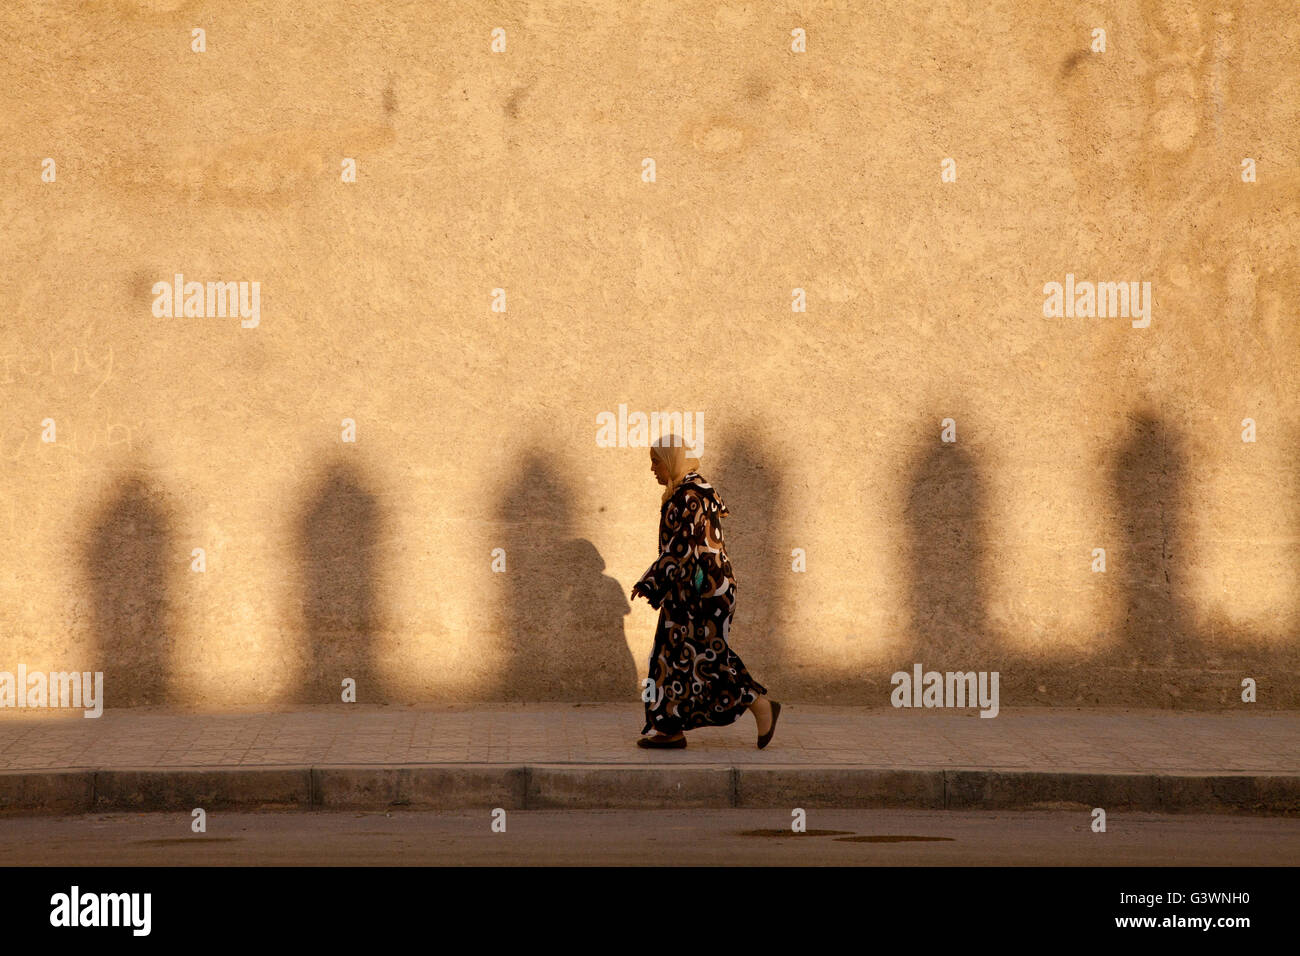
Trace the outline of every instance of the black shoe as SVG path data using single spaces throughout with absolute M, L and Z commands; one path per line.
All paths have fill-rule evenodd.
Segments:
M 768 732 L 762 735 L 758 738 L 757 745 L 758 749 L 764 749 L 768 744 L 772 738 L 781 709 L 781 703 L 774 701 L 771 703 L 772 717 L 772 723 Z
M 676 739 L 667 740 L 662 737 L 653 737 L 643 736 L 637 739 L 637 746 L 642 748 L 651 749 L 683 749 L 688 745 L 684 735 Z

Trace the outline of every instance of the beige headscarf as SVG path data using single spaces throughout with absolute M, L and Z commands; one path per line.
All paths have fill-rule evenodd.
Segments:
M 680 484 L 685 475 L 699 468 L 700 460 L 694 449 L 686 448 L 680 436 L 672 435 L 663 435 L 650 446 L 651 455 L 661 464 L 668 479 L 668 485 L 661 500 L 666 502 Z

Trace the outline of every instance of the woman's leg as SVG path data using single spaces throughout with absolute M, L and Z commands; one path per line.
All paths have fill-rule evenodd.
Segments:
M 770 701 L 766 695 L 760 695 L 748 708 L 755 718 L 758 734 L 761 736 L 769 731 L 772 725 L 772 709 Z
M 684 733 L 679 730 L 667 733 L 654 725 L 662 723 L 666 700 L 665 685 L 669 677 L 669 656 L 667 648 L 671 643 L 672 632 L 666 607 L 661 608 L 649 665 L 649 678 L 654 690 L 654 700 L 645 703 L 646 723 L 643 734 L 654 728 L 655 732 L 651 739 L 658 741 L 674 741 L 684 738 Z

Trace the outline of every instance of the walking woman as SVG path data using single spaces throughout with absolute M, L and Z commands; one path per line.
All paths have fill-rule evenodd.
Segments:
M 660 612 L 648 669 L 653 686 L 653 700 L 645 702 L 646 722 L 637 746 L 652 748 L 685 748 L 685 731 L 704 726 L 731 725 L 745 709 L 755 714 L 759 750 L 771 741 L 782 705 L 768 699 L 766 688 L 751 677 L 740 658 L 727 645 L 736 598 L 736 585 L 724 545 L 720 518 L 729 514 L 717 493 L 691 465 L 699 458 L 689 458 L 680 438 L 669 434 L 651 446 L 651 471 L 666 489 L 662 500 L 659 537 L 660 556 L 632 588 L 631 599 L 641 596 Z M 645 736 L 652 728 L 658 732 L 652 737 Z

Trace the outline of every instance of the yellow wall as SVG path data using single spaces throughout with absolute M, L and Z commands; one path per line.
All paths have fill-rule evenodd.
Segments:
M 363 701 L 636 698 L 656 615 L 626 593 L 654 556 L 659 493 L 642 449 L 596 447 L 596 415 L 619 408 L 703 412 L 706 474 L 723 493 L 740 597 L 732 644 L 777 698 L 886 704 L 893 670 L 1002 668 L 1003 703 L 1233 705 L 1242 676 L 1259 680 L 1261 705 L 1300 704 L 1300 424 L 1297 389 L 1300 187 L 1300 23 L 1290 2 L 760 4 L 675 2 L 450 4 L 20 0 L 0 11 L 0 211 L 6 224 L 0 272 L 0 667 L 106 670 L 108 705 L 156 701 L 213 708 L 336 700 L 340 673 L 358 677 Z M 1122 318 L 1043 318 L 1043 284 L 1081 279 L 1152 282 L 1153 322 L 1142 330 Z M 259 281 L 260 325 L 229 318 L 155 318 L 153 285 L 179 272 L 196 281 Z M 1240 181 L 1241 158 L 1257 160 L 1258 183 Z M 342 158 L 357 159 L 357 182 L 340 182 Z M 807 30 L 807 53 L 790 51 L 792 28 Z M 1107 29 L 1107 52 L 1088 51 L 1096 26 Z M 957 182 L 940 182 L 942 158 L 956 159 Z M 191 28 L 206 29 L 207 52 L 191 52 Z M 1095 547 L 1107 549 L 1107 573 L 1089 570 Z M 356 444 L 340 441 L 341 419 L 356 420 Z M 807 572 L 791 572 L 791 549 L 806 549 Z M 493 288 L 507 290 L 506 313 L 489 310 Z M 791 312 L 793 288 L 806 289 L 808 312 Z M 957 421 L 957 443 L 939 442 L 946 417 Z M 196 547 L 207 549 L 207 573 L 189 570 Z M 489 50 L 495 26 L 506 28 L 506 52 Z M 1257 421 L 1258 441 L 1241 442 L 1245 417 Z

